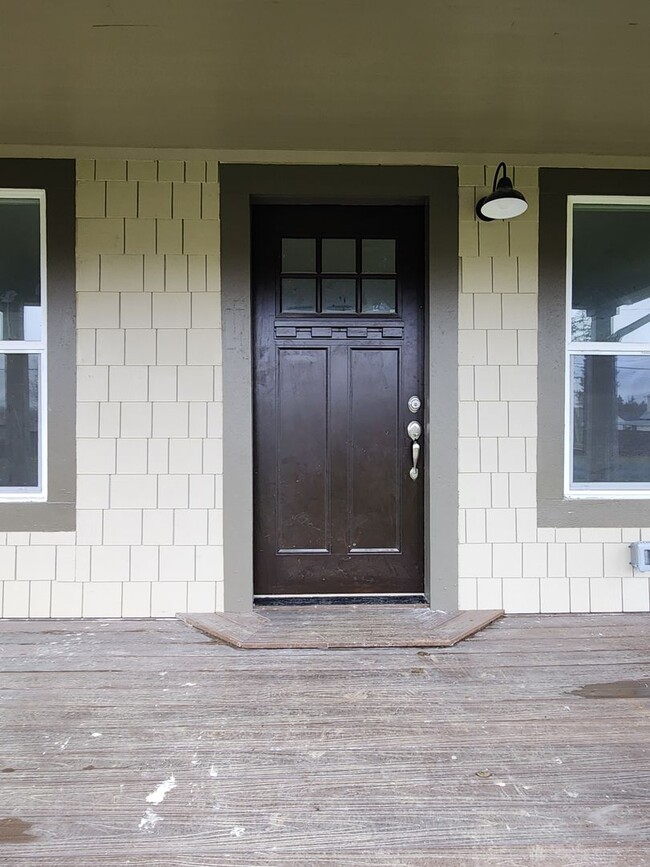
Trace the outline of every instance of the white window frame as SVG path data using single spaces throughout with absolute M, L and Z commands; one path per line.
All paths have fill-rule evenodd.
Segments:
M 47 438 L 48 434 L 47 415 L 47 383 L 48 379 L 47 360 L 47 258 L 46 235 L 46 194 L 44 189 L 8 188 L 0 188 L 0 199 L 35 199 L 39 201 L 40 223 L 41 341 L 0 341 L 0 354 L 33 354 L 39 356 L 38 446 L 38 488 L 24 487 L 0 487 L 0 503 L 33 502 L 46 502 L 48 493 L 47 489 L 48 469 Z
M 624 355 L 637 356 L 650 356 L 650 343 L 627 344 L 606 342 L 572 341 L 572 288 L 573 266 L 573 220 L 574 204 L 629 205 L 644 205 L 650 207 L 650 196 L 570 195 L 567 198 L 567 226 L 565 344 L 564 473 L 564 496 L 568 499 L 615 499 L 650 499 L 650 483 L 581 483 L 579 487 L 573 484 L 573 453 L 572 382 L 571 361 L 573 356 L 595 355 L 618 356 Z

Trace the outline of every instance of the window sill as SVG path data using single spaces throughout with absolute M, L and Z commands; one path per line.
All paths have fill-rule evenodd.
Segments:
M 639 498 L 591 497 L 552 499 L 548 498 L 542 499 L 538 497 L 537 526 L 545 527 L 650 527 L 650 497 L 643 499 Z
M 33 532 L 74 531 L 76 527 L 76 509 L 74 503 L 32 502 L 14 502 L 0 502 L 0 532 Z

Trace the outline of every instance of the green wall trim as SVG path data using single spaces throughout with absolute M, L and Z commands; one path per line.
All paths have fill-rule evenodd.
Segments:
M 74 160 L 44 159 L 0 159 L 0 187 L 44 189 L 46 194 L 48 374 L 48 501 L 44 503 L 0 503 L 0 531 L 70 531 L 75 529 L 76 479 L 76 336 L 75 327 L 76 307 L 75 284 L 75 193 L 76 169 Z
M 290 203 L 362 203 L 383 204 L 416 201 L 426 204 L 428 232 L 427 388 L 428 401 L 426 523 L 425 565 L 428 597 L 433 608 L 456 610 L 458 594 L 458 486 L 457 482 L 458 422 L 457 350 L 458 327 L 458 167 L 438 166 L 331 166 L 237 165 L 220 164 L 220 192 L 223 335 L 224 467 L 224 529 L 225 611 L 250 611 L 253 603 L 253 494 L 251 301 L 250 296 L 250 208 L 252 201 L 274 201 Z

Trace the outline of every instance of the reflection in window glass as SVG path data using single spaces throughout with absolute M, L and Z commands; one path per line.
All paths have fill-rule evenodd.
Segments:
M 367 313 L 394 313 L 396 310 L 396 288 L 394 279 L 362 279 L 362 312 Z
M 38 462 L 39 446 L 39 354 L 10 354 L 0 353 L 0 488 L 39 488 Z
M 41 257 L 40 234 L 40 200 L 27 198 L 0 198 L 0 340 L 11 341 L 39 341 L 41 337 Z
M 313 278 L 282 278 L 282 313 L 292 313 L 315 312 L 316 308 L 316 280 Z
M 356 272 L 356 239 L 322 239 L 321 264 L 321 271 L 324 273 L 352 273 Z
M 573 207 L 572 280 L 572 308 L 571 329 L 573 342 L 650 343 L 650 205 L 640 205 L 575 203 Z
M 395 251 L 396 243 L 394 239 L 362 239 L 362 269 L 364 273 L 395 273 Z
M 571 358 L 572 396 L 571 414 L 573 430 L 573 485 L 577 487 L 596 486 L 647 485 L 650 481 L 650 357 L 639 355 L 576 355 Z
M 285 273 L 293 273 L 316 272 L 316 239 L 288 238 L 282 240 L 282 271 Z
M 323 312 L 334 313 L 356 312 L 356 279 L 336 279 L 324 278 L 322 282 L 322 308 Z

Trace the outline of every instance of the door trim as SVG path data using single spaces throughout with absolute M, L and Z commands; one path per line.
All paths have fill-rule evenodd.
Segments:
M 420 202 L 425 205 L 427 217 L 427 276 L 425 320 L 425 369 L 427 405 L 425 519 L 425 592 L 432 609 L 456 610 L 458 594 L 458 495 L 457 472 L 458 434 L 458 171 L 457 167 L 308 166 L 223 164 L 219 165 L 222 299 L 223 453 L 224 610 L 231 612 L 250 612 L 253 604 L 253 415 L 251 268 L 251 204 L 255 201 L 320 204 L 327 203 L 388 204 Z

